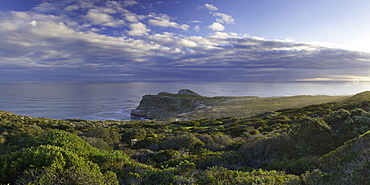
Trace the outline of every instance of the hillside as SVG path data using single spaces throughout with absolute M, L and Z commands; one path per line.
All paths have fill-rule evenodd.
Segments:
M 168 120 L 119 121 L 60 120 L 28 117 L 0 111 L 0 184 L 82 184 L 86 183 L 93 184 L 369 184 L 369 163 L 370 113 L 368 103 L 370 99 L 370 93 L 365 92 L 338 101 L 301 107 L 292 107 L 249 116 L 210 118 L 172 122 Z M 284 104 L 287 99 L 283 96 L 280 103 Z
M 370 182 L 370 151 L 370 130 L 364 134 L 359 136 L 354 139 L 347 141 L 344 145 L 329 153 L 320 159 L 321 167 L 325 172 L 329 174 L 328 178 L 332 184 L 360 184 L 364 182 Z

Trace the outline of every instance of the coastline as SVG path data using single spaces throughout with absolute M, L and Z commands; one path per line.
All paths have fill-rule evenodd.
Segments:
M 344 95 L 351 95 L 368 90 L 370 83 L 366 82 L 362 82 L 356 85 L 345 82 L 211 82 L 207 83 L 203 82 L 32 82 L 22 81 L 20 82 L 0 82 L 1 87 L 0 96 L 4 98 L 0 102 L 0 110 L 3 110 L 23 115 L 35 117 L 43 117 L 57 119 L 68 119 L 107 120 L 136 120 L 130 116 L 130 111 L 138 106 L 143 95 L 148 94 L 155 94 L 159 92 L 163 92 L 173 93 L 185 88 L 193 90 L 203 96 L 212 97 L 228 97 L 257 96 L 261 98 L 270 98 L 305 95 L 327 95 L 331 96 Z

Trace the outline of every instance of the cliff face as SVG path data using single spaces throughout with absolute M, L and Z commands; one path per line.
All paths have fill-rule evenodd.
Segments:
M 194 111 L 198 109 L 202 104 L 202 103 L 199 99 L 202 97 L 190 90 L 185 89 L 178 91 L 178 94 L 162 93 L 157 94 L 159 95 L 145 95 L 140 102 L 139 106 L 131 111 L 131 115 L 139 117 L 142 117 L 150 119 L 154 119 L 170 117 L 175 117 L 180 114 L 189 113 Z

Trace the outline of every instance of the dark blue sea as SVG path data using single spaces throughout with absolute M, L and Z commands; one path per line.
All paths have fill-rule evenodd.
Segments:
M 130 120 L 135 119 L 130 116 L 130 110 L 137 107 L 143 95 L 148 94 L 156 94 L 160 92 L 164 92 L 177 93 L 178 90 L 188 88 L 204 96 L 253 96 L 268 97 L 302 95 L 350 95 L 365 91 L 370 90 L 370 82 L 281 82 L 277 83 L 269 82 L 170 82 L 0 82 L 0 110 L 2 110 L 26 116 L 41 117 L 59 119 L 76 119 L 99 120 Z

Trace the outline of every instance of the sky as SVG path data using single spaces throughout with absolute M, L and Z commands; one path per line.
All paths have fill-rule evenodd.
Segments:
M 335 81 L 370 81 L 370 1 L 365 0 L 229 0 L 54 0 L 0 0 L 0 81 L 177 81 Z

